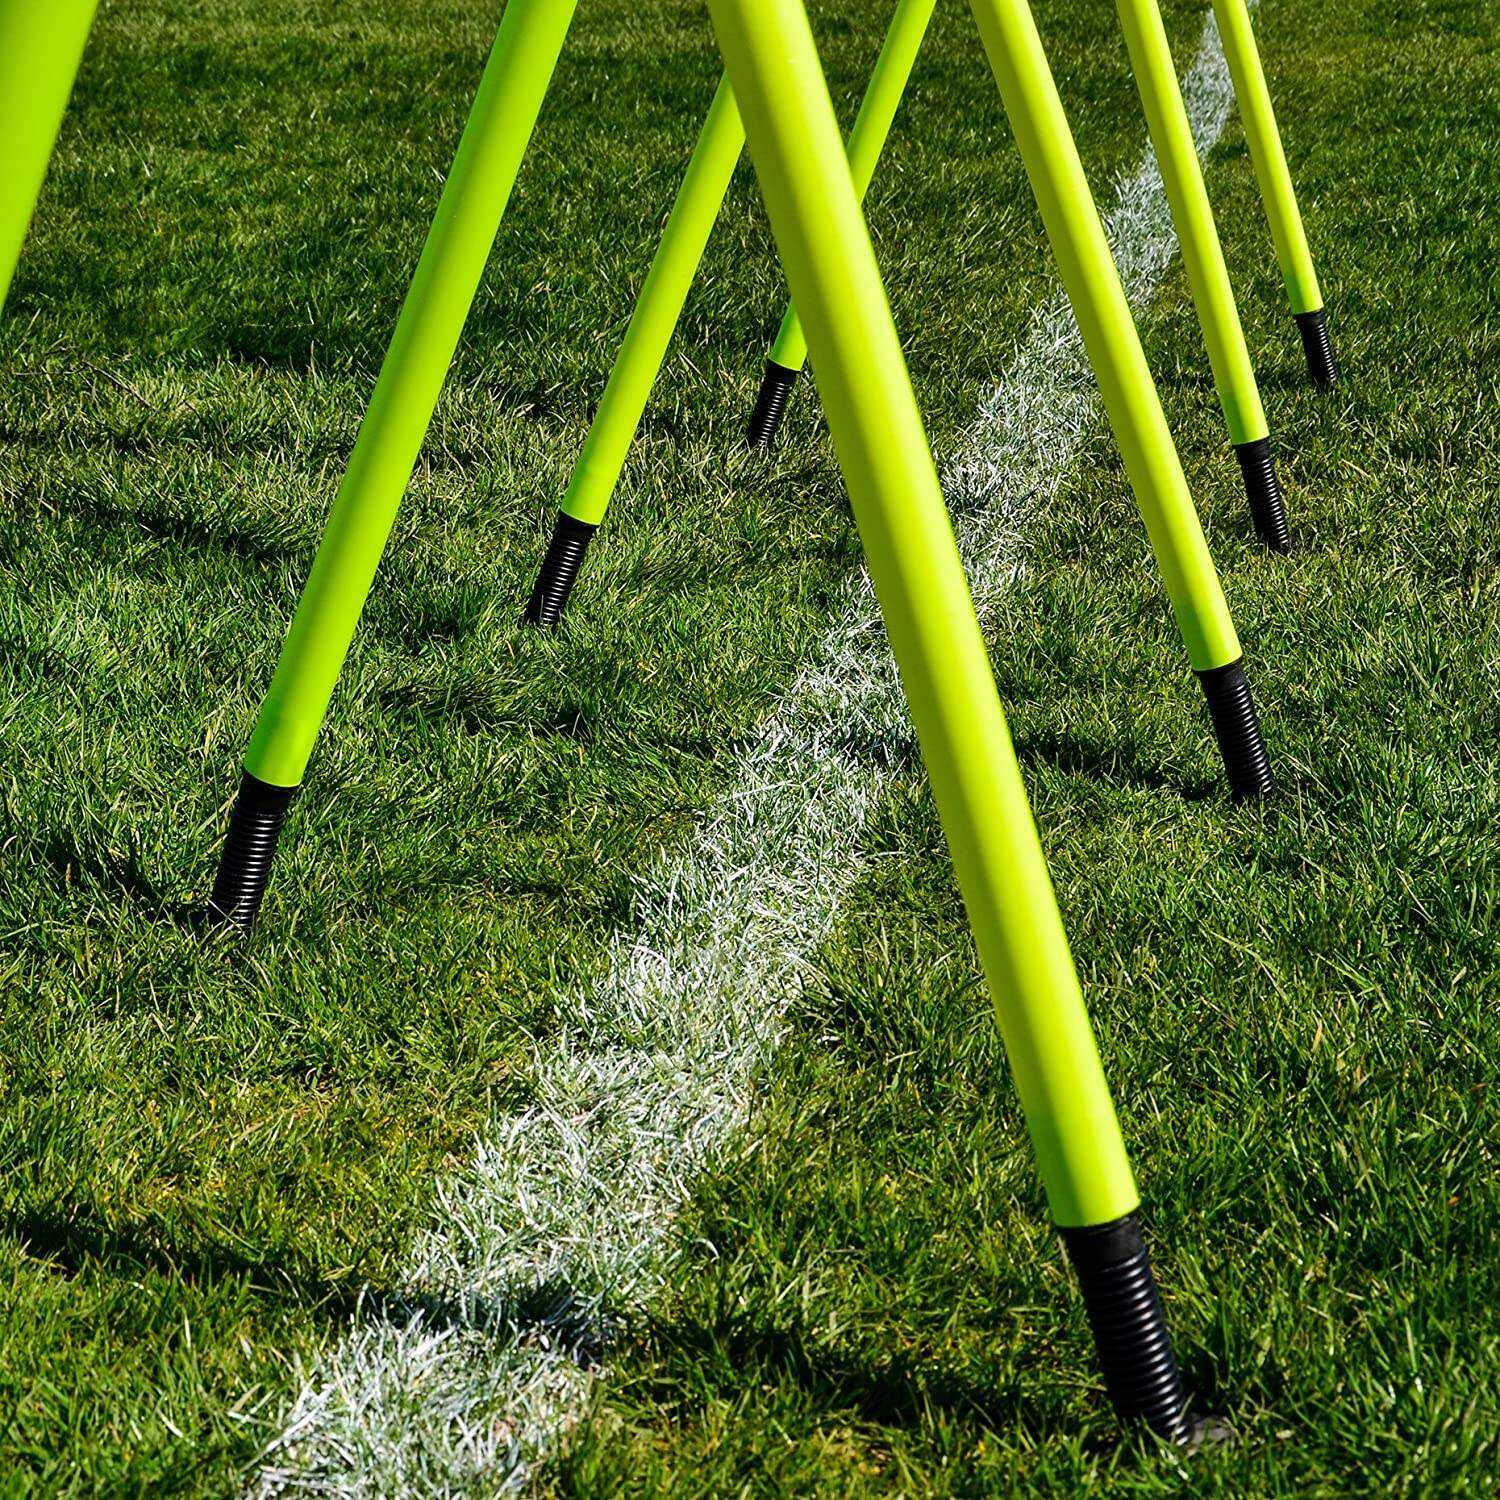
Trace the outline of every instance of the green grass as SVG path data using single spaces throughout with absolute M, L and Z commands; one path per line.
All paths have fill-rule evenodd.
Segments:
M 5 1493 L 230 1493 L 295 1390 L 295 1366 L 337 1336 L 361 1287 L 392 1288 L 434 1183 L 492 1115 L 525 1105 L 530 1051 L 561 985 L 587 979 L 630 910 L 630 876 L 681 837 L 732 776 L 735 747 L 789 682 L 859 551 L 814 403 L 803 394 L 771 467 L 735 453 L 781 293 L 748 169 L 743 169 L 567 630 L 543 641 L 513 624 L 717 69 L 696 2 L 599 0 L 584 7 L 293 823 L 250 962 L 202 944 L 180 919 L 205 894 L 236 767 L 494 29 L 494 3 L 106 3 L 0 334 L 0 1476 Z M 542 1480 L 555 1493 L 1485 1493 L 1500 1455 L 1494 1103 L 1500 486 L 1497 337 L 1500 75 L 1485 4 L 1263 0 L 1260 32 L 1348 382 L 1329 400 L 1307 391 L 1237 125 L 1208 175 L 1287 480 L 1299 552 L 1271 559 L 1252 540 L 1179 266 L 1138 315 L 1253 668 L 1282 789 L 1265 809 L 1232 809 L 1218 794 L 1215 754 L 1107 431 L 1094 434 L 1063 503 L 1037 521 L 992 650 L 1149 1211 L 1161 1278 L 1191 1383 L 1239 1439 L 1188 1461 L 1116 1440 L 1077 1303 L 1050 1232 L 929 798 L 912 763 L 871 831 L 878 860 L 816 964 L 748 1135 L 688 1205 L 676 1291 L 625 1332 L 589 1415 Z M 950 453 L 1053 279 L 1029 195 L 963 6 L 943 6 L 869 211 L 935 446 Z M 1036 9 L 1096 187 L 1139 158 L 1144 130 L 1105 0 L 1048 0 Z M 882 24 L 851 0 L 829 0 L 814 15 L 841 108 L 852 108 Z M 1168 22 L 1185 60 L 1202 7 L 1173 2 Z

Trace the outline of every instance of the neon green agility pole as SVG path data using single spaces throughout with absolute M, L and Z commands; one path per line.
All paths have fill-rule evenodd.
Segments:
M 1022 0 L 970 0 L 993 71 L 1142 516 L 1193 667 L 1203 686 L 1233 797 L 1260 797 L 1271 790 L 1270 765 L 1244 670 L 1241 649 L 1166 420 L 1029 6 Z
M 380 374 L 251 740 L 210 904 L 210 917 L 248 932 L 262 903 L 285 814 L 304 773 L 399 505 L 411 475 L 576 7 L 577 0 L 509 0 Z
M 1184 264 L 1232 445 L 1241 468 L 1255 530 L 1262 541 L 1275 552 L 1290 550 L 1290 535 L 1270 443 L 1269 431 L 1161 13 L 1155 0 L 1118 0 L 1118 11 L 1181 248 Z
M 97 6 L 97 0 L 0 0 L 0 310 L 4 304 L 74 83 Z
M 532 625 L 551 628 L 560 622 L 594 536 L 604 518 L 743 146 L 743 128 L 727 76 L 722 82 L 702 130 L 606 388 L 565 494 L 523 620 Z M 870 180 L 936 0 L 900 0 L 848 144 L 850 167 L 861 195 Z M 800 368 L 806 349 L 794 310 L 789 310 L 777 348 Z M 767 420 L 764 386 L 751 434 Z M 770 387 L 780 389 L 774 364 L 767 367 Z M 791 386 L 781 394 L 772 422 L 778 420 Z M 762 434 L 769 443 L 771 426 Z
M 1049 1205 L 1078 1270 L 1112 1397 L 1121 1413 L 1175 1439 L 1186 1435 L 1185 1397 L 1137 1220 L 1138 1196 L 934 467 L 801 0 L 709 0 L 718 39 L 742 109 L 752 155 L 791 292 L 801 310 L 814 368 L 872 578 L 1028 1124 Z
M 857 195 L 862 202 L 868 190 L 903 97 L 935 7 L 936 0 L 901 0 L 892 20 L 848 139 L 847 153 Z M 769 354 L 746 438 L 751 448 L 770 448 L 783 419 L 798 375 L 807 359 L 807 346 L 797 308 L 789 305 Z
M 1337 383 L 1338 370 L 1327 325 L 1326 310 L 1304 229 L 1252 26 L 1247 0 L 1212 0 L 1253 164 L 1281 270 L 1303 344 L 1309 376 L 1314 385 L 1323 390 Z
M 561 503 L 548 549 L 523 618 L 526 623 L 549 628 L 559 623 L 594 533 L 602 522 L 744 146 L 744 130 L 728 76 L 721 78 L 603 395 Z

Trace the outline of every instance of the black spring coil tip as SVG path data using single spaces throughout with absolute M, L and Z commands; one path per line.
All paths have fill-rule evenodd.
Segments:
M 1326 307 L 1314 311 L 1296 314 L 1295 318 L 1302 338 L 1308 373 L 1313 385 L 1321 390 L 1328 390 L 1339 381 L 1339 372 L 1327 324 Z
M 1284 554 L 1292 549 L 1285 505 L 1268 437 L 1235 446 L 1235 453 L 1240 465 L 1254 525 L 1258 537 L 1272 551 Z
M 560 622 L 569 597 L 578 578 L 589 543 L 598 528 L 559 512 L 549 545 L 523 617 L 523 623 L 542 628 L 552 629 Z
M 1110 1400 L 1122 1424 L 1143 1423 L 1157 1435 L 1179 1445 L 1188 1443 L 1193 1433 L 1186 1393 L 1166 1324 L 1165 1316 L 1137 1217 L 1133 1214 L 1105 1225 L 1060 1230 L 1077 1276 Z
M 268 884 L 280 834 L 288 811 L 298 789 L 271 785 L 244 771 L 241 778 L 207 911 L 209 925 L 231 927 L 247 937 L 254 927 Z
M 786 368 L 768 360 L 747 433 L 747 446 L 752 449 L 769 450 L 781 425 L 799 372 Z
M 1227 774 L 1231 795 L 1237 801 L 1265 797 L 1273 790 L 1273 782 L 1269 757 L 1241 659 L 1224 666 L 1197 672 L 1208 703 L 1214 729 Z

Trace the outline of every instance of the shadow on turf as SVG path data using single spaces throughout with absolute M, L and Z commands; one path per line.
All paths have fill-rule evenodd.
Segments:
M 1029 1429 L 1041 1438 L 1053 1427 L 1052 1414 L 1039 1399 L 1025 1371 L 964 1371 L 899 1355 L 875 1363 L 839 1349 L 812 1346 L 799 1329 L 764 1325 L 749 1319 L 733 1318 L 707 1323 L 651 1324 L 648 1339 L 666 1367 L 684 1369 L 690 1382 L 712 1381 L 716 1367 L 742 1383 L 752 1371 L 768 1385 L 787 1381 L 829 1413 L 850 1414 L 874 1427 L 913 1428 L 929 1423 L 936 1414 L 996 1430 Z M 1119 1436 L 1107 1423 L 1083 1438 L 1084 1448 L 1102 1453 L 1118 1448 Z M 1039 1370 L 1034 1386 L 1042 1386 L 1046 1376 Z
M 187 931 L 197 931 L 203 927 L 202 904 L 169 900 L 142 867 L 134 851 L 123 857 L 91 840 L 55 831 L 42 845 L 39 863 L 53 870 L 57 886 L 64 889 L 83 884 L 127 898 L 131 906 L 150 922 Z
M 1065 733 L 1046 731 L 1015 735 L 1014 746 L 1023 768 L 1044 765 L 1106 785 L 1169 793 L 1187 802 L 1205 801 L 1220 795 L 1221 785 L 1216 781 L 1190 781 L 1170 775 L 1148 761 L 1130 743 L 1106 746 Z M 847 757 L 914 775 L 922 775 L 922 763 L 914 736 L 906 729 L 876 736 L 850 733 L 838 742 Z
M 258 1262 L 217 1246 L 181 1246 L 172 1243 L 156 1226 L 138 1223 L 113 1227 L 70 1210 L 15 1211 L 0 1218 L 0 1233 L 19 1244 L 29 1258 L 68 1280 L 95 1268 L 139 1277 L 143 1272 L 201 1288 L 239 1281 L 261 1296 L 291 1299 L 332 1322 L 344 1322 L 358 1306 L 359 1294 L 272 1260 Z
M 216 1245 L 184 1246 L 173 1243 L 156 1225 L 137 1223 L 114 1227 L 67 1209 L 15 1211 L 0 1218 L 0 1234 L 17 1243 L 29 1258 L 63 1278 L 71 1279 L 94 1269 L 135 1277 L 146 1274 L 200 1288 L 236 1283 L 263 1298 L 289 1302 L 332 1326 L 381 1323 L 398 1328 L 418 1321 L 429 1331 L 463 1329 L 491 1335 L 500 1343 L 544 1334 L 550 1348 L 563 1350 L 584 1369 L 599 1365 L 611 1341 L 608 1322 L 562 1278 L 551 1278 L 512 1299 L 390 1290 L 365 1286 L 352 1288 L 272 1259 L 258 1261 Z
M 769 1387 L 784 1380 L 842 1425 L 850 1415 L 877 1428 L 915 1430 L 942 1418 L 1010 1434 L 1023 1430 L 1040 1442 L 1067 1433 L 1087 1455 L 1104 1456 L 1130 1447 L 1142 1452 L 1173 1450 L 1175 1446 L 1143 1429 L 1120 1427 L 1090 1354 L 1078 1372 L 1092 1377 L 1089 1401 L 1101 1419 L 1080 1429 L 1076 1411 L 1059 1407 L 1077 1381 L 1058 1382 L 1058 1345 L 1047 1337 L 1034 1344 L 1036 1359 L 1004 1371 L 989 1366 L 963 1370 L 899 1355 L 875 1363 L 855 1353 L 809 1341 L 800 1327 L 771 1325 L 742 1315 L 705 1322 L 651 1322 L 644 1331 L 659 1368 L 682 1370 L 686 1377 L 674 1391 L 657 1395 L 663 1406 L 681 1406 L 684 1386 L 712 1387 L 715 1369 L 724 1370 L 728 1384 L 722 1395 L 734 1401 L 753 1377 Z M 1226 1363 L 1222 1351 L 1178 1347 L 1184 1377 L 1194 1412 L 1220 1413 L 1224 1396 L 1215 1373 Z M 1210 1417 L 1188 1450 L 1235 1440 L 1234 1429 L 1221 1417 Z
M 224 519 L 207 518 L 173 509 L 170 505 L 155 500 L 137 505 L 122 504 L 87 496 L 68 505 L 64 513 L 109 537 L 122 525 L 133 526 L 164 542 L 172 542 L 192 552 L 220 554 L 267 566 L 285 566 L 303 560 L 303 545 L 273 524 L 239 525 Z
M 1220 795 L 1221 787 L 1218 781 L 1189 781 L 1170 775 L 1141 757 L 1133 746 L 1127 743 L 1104 746 L 1089 740 L 1053 730 L 1016 735 L 1015 750 L 1023 768 L 1043 763 L 1069 774 L 1080 776 L 1104 785 L 1131 787 L 1143 790 L 1169 793 L 1187 802 L 1205 801 Z
M 334 1329 L 379 1323 L 398 1329 L 418 1322 L 428 1333 L 460 1329 L 489 1336 L 500 1346 L 539 1338 L 586 1370 L 600 1366 L 617 1338 L 612 1319 L 560 1277 L 553 1277 L 509 1300 L 472 1294 L 455 1296 L 342 1285 L 274 1259 L 258 1261 L 218 1246 L 175 1245 L 157 1226 L 139 1223 L 113 1227 L 70 1210 L 38 1209 L 0 1216 L 0 1234 L 17 1243 L 31 1260 L 70 1281 L 94 1268 L 135 1279 L 144 1274 L 201 1289 L 235 1284 L 268 1301 L 289 1302 Z M 881 1427 L 919 1427 L 937 1412 L 998 1431 L 1030 1425 L 1041 1437 L 1049 1425 L 1022 1372 L 973 1374 L 900 1356 L 875 1363 L 810 1343 L 798 1328 L 769 1326 L 741 1316 L 708 1323 L 646 1322 L 643 1338 L 666 1363 L 706 1373 L 717 1367 L 740 1381 L 753 1369 L 769 1380 L 788 1380 L 824 1407 Z M 1184 1370 L 1199 1398 L 1213 1408 L 1212 1358 Z M 1102 1453 L 1118 1447 L 1120 1436 L 1106 1424 L 1083 1439 L 1085 1449 Z

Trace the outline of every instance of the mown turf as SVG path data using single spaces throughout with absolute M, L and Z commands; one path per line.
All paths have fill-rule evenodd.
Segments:
M 303 1359 L 337 1334 L 361 1286 L 390 1287 L 435 1178 L 491 1114 L 525 1103 L 528 1055 L 559 984 L 588 975 L 629 908 L 630 876 L 714 800 L 748 731 L 816 639 L 829 596 L 859 555 L 814 403 L 803 397 L 772 465 L 734 452 L 780 295 L 749 173 L 744 168 L 567 630 L 539 641 L 513 623 L 717 69 L 696 2 L 585 4 L 290 833 L 251 962 L 203 946 L 180 917 L 204 895 L 235 767 L 433 205 L 498 12 L 496 5 L 106 3 L 0 337 L 0 1271 L 0 1468 L 14 1492 L 227 1492 L 273 1427 Z M 1014 1490 L 1477 1493 L 1497 1461 L 1493 1113 L 1497 574 L 1496 163 L 1500 78 L 1478 0 L 1397 7 L 1263 0 L 1263 42 L 1349 380 L 1331 400 L 1308 393 L 1236 126 L 1209 174 L 1289 489 L 1299 554 L 1275 561 L 1254 547 L 1179 271 L 1141 321 L 1251 660 L 1283 788 L 1263 811 L 1223 803 L 1211 744 L 1106 432 L 1091 441 L 1064 503 L 1037 524 L 993 656 L 1149 1203 L 1163 1282 L 1194 1389 L 1238 1431 L 1234 1446 L 1184 1462 L 1115 1441 L 1078 1308 L 1050 1235 L 928 798 L 914 763 L 873 831 L 882 859 L 819 961 L 751 1134 L 689 1207 L 681 1288 L 619 1344 L 616 1372 L 545 1482 L 560 1493 L 1007 1493 Z M 950 453 L 1053 275 L 964 7 L 941 12 L 870 212 L 935 444 Z M 1143 133 L 1109 4 L 1052 0 L 1037 9 L 1090 171 L 1100 188 L 1139 156 Z M 884 18 L 845 0 L 814 8 L 841 105 L 856 97 Z M 1168 20 L 1185 59 L 1202 7 L 1174 2 Z

